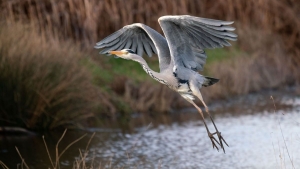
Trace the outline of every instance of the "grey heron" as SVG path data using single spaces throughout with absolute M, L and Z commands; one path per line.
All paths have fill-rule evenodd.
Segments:
M 209 19 L 185 15 L 177 16 L 161 16 L 158 20 L 165 36 L 164 38 L 160 33 L 141 23 L 136 23 L 126 26 L 105 38 L 96 44 L 95 48 L 99 49 L 102 48 L 101 54 L 113 54 L 121 58 L 135 61 L 141 64 L 146 73 L 150 75 L 155 80 L 167 86 L 171 89 L 179 93 L 182 97 L 193 105 L 197 109 L 200 114 L 213 147 L 219 150 L 219 146 L 225 151 L 224 144 L 228 145 L 217 128 L 212 118 L 200 92 L 199 88 L 209 86 L 219 81 L 219 79 L 203 76 L 197 72 L 202 70 L 207 57 L 204 49 L 218 48 L 232 45 L 226 40 L 237 41 L 237 35 L 232 32 L 236 29 L 230 26 L 234 22 Z M 156 72 L 150 69 L 147 63 L 142 57 L 144 52 L 150 57 L 154 54 L 158 54 L 160 72 Z M 202 110 L 194 102 L 195 96 L 201 101 L 205 108 L 205 110 L 213 124 L 215 130 L 212 134 L 207 126 Z M 213 136 L 217 135 L 217 139 Z

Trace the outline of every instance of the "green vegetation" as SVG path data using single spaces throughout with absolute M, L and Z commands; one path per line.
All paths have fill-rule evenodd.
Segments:
M 243 53 L 237 46 L 233 46 L 231 47 L 227 47 L 212 49 L 207 49 L 205 50 L 208 57 L 207 58 L 206 62 L 206 66 L 209 67 L 209 65 L 215 62 L 220 62 L 220 61 L 233 59 L 233 57 L 237 57 L 242 55 Z
M 113 56 L 107 56 L 109 57 L 106 64 L 109 65 L 109 68 L 113 74 L 117 75 L 121 75 L 129 77 L 133 77 L 134 80 L 138 82 L 144 81 L 148 81 L 147 80 L 149 77 L 144 71 L 139 63 L 122 59 L 118 58 L 114 58 Z M 144 58 L 150 67 L 155 71 L 159 72 L 159 67 L 158 60 L 156 56 L 152 56 L 156 58 L 150 58 L 146 56 L 144 56 Z M 102 57 L 106 57 L 104 56 L 99 56 Z
M 100 84 L 110 84 L 114 82 L 115 77 L 121 76 L 125 77 L 129 77 L 133 80 L 138 83 L 140 82 L 147 81 L 151 82 L 152 80 L 144 71 L 139 63 L 118 58 L 113 57 L 115 56 L 101 55 L 96 54 L 93 58 L 97 61 L 102 61 L 100 65 L 96 63 L 92 58 L 91 60 L 91 56 L 86 58 L 82 59 L 82 64 L 92 73 L 94 81 L 94 83 L 100 86 L 101 88 L 105 86 Z M 159 65 L 158 60 L 156 56 L 154 56 L 151 58 L 144 56 L 144 58 L 147 62 L 150 67 L 155 71 L 159 72 Z
M 206 76 L 211 76 L 213 77 L 218 75 L 216 74 L 214 74 L 210 68 L 212 65 L 225 62 L 226 66 L 230 61 L 237 59 L 237 58 L 245 55 L 245 53 L 241 51 L 238 47 L 239 46 L 233 46 L 229 48 L 227 47 L 212 49 L 206 49 L 205 51 L 207 55 L 206 66 L 205 64 L 203 72 L 202 74 Z
M 110 69 L 112 74 L 117 75 L 127 76 L 130 77 L 134 77 L 135 80 L 139 80 L 140 81 L 145 80 L 147 76 L 144 72 L 142 68 L 139 63 L 134 62 L 118 58 L 114 58 L 113 56 L 108 56 L 110 57 L 107 62 L 107 63 L 105 64 L 110 65 L 109 68 Z
M 142 68 L 139 64 L 135 62 L 113 57 L 114 56 L 101 55 L 98 57 L 104 57 L 103 59 L 105 62 L 105 69 L 87 59 L 85 62 L 88 69 L 92 72 L 96 79 L 100 74 L 102 79 L 103 77 L 104 82 L 108 83 L 112 82 L 114 76 L 121 76 L 132 77 L 133 80 L 137 82 L 148 81 L 152 81 L 150 77 L 144 72 Z M 205 67 L 209 67 L 213 63 L 233 59 L 233 57 L 239 57 L 243 52 L 239 50 L 237 46 L 232 47 L 234 48 L 226 48 L 208 49 L 206 50 L 207 56 L 207 62 Z M 144 58 L 150 67 L 155 71 L 159 72 L 159 63 L 156 55 L 151 58 L 144 56 Z
M 101 66 L 97 64 L 89 58 L 88 57 L 81 60 L 82 64 L 82 65 L 88 69 L 91 73 L 93 77 L 93 83 L 97 85 L 101 86 L 101 83 L 106 83 L 104 84 L 111 83 L 113 79 L 113 76 L 108 69 L 106 69 Z

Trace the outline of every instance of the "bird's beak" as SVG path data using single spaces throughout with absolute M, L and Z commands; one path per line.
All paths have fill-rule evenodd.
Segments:
M 110 54 L 115 54 L 113 55 L 122 56 L 120 55 L 125 54 L 121 51 L 109 51 Z

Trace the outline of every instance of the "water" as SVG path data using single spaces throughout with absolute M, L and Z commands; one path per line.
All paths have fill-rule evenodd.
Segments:
M 215 115 L 214 118 L 217 125 L 230 147 L 226 147 L 226 155 L 221 150 L 219 152 L 212 148 L 210 141 L 207 136 L 205 129 L 197 113 L 182 113 L 173 116 L 184 116 L 185 120 L 178 121 L 173 117 L 170 124 L 165 124 L 161 123 L 139 127 L 135 127 L 133 132 L 125 132 L 118 129 L 89 129 L 89 131 L 68 131 L 59 146 L 60 152 L 70 143 L 84 134 L 88 133 L 86 137 L 75 144 L 63 155 L 60 161 L 61 168 L 72 168 L 72 164 L 75 159 L 79 157 L 79 148 L 82 152 L 86 147 L 90 136 L 95 132 L 95 135 L 88 148 L 89 152 L 87 159 L 90 163 L 93 159 L 95 166 L 99 166 L 101 161 L 102 168 L 116 168 L 120 167 L 127 168 L 206 168 L 268 168 L 272 169 L 279 168 L 292 168 L 292 164 L 296 168 L 300 168 L 300 98 L 292 99 L 289 98 L 282 101 L 286 105 L 291 105 L 291 108 L 278 110 L 274 113 L 270 107 L 266 110 L 254 113 L 226 113 Z M 21 161 L 14 147 L 17 146 L 28 165 L 32 168 L 46 168 L 51 166 L 41 135 L 34 135 L 30 136 L 0 136 L 0 160 L 4 162 L 9 168 L 17 168 L 17 164 Z M 49 133 L 45 136 L 52 159 L 54 159 L 55 149 L 55 145 L 62 133 L 61 131 L 56 133 Z M 210 128 L 213 129 L 212 123 L 208 123 Z

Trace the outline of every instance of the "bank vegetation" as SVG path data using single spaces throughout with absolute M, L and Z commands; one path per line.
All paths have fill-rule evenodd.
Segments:
M 142 71 L 138 64 L 100 55 L 92 48 L 96 42 L 125 25 L 137 22 L 144 23 L 161 32 L 157 19 L 163 15 L 177 15 L 186 14 L 210 18 L 235 21 L 236 32 L 239 36 L 238 40 L 233 47 L 208 51 L 208 62 L 203 73 L 221 79 L 219 83 L 208 88 L 202 90 L 204 97 L 207 102 L 220 99 L 227 99 L 233 96 L 255 92 L 265 89 L 278 89 L 291 85 L 295 86 L 299 85 L 300 47 L 300 3 L 296 0 L 267 0 L 263 1 L 251 0 L 246 1 L 236 0 L 220 0 L 212 1 L 206 0 L 150 1 L 130 0 L 126 1 L 110 0 L 106 1 L 90 0 L 16 0 L 12 1 L 0 1 L 0 91 L 0 125 L 19 126 L 34 130 L 43 129 L 53 129 L 61 127 L 95 126 L 118 120 L 122 123 L 128 123 L 131 113 L 145 113 L 150 112 L 159 113 L 170 112 L 190 105 L 183 100 L 180 96 L 166 87 L 156 83 Z M 152 68 L 158 70 L 158 61 L 156 57 L 146 59 Z

